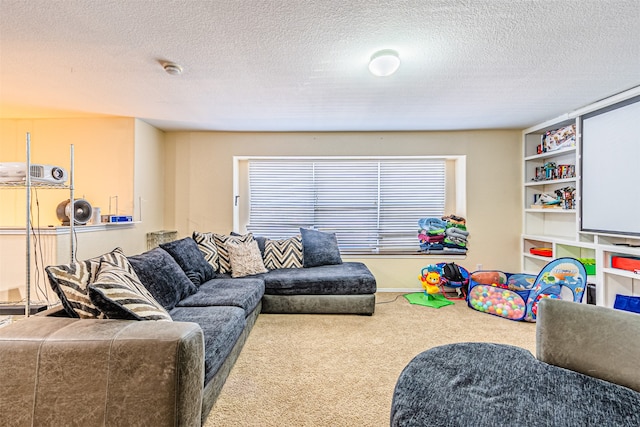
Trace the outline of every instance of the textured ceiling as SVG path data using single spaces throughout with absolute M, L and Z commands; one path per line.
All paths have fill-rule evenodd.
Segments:
M 640 84 L 640 0 L 415 0 L 397 1 L 343 0 L 177 0 L 0 0 L 0 118 L 73 117 L 92 115 L 136 116 L 163 130 L 296 131 L 439 130 L 528 127 Z M 373 77 L 366 66 L 372 53 L 383 48 L 397 49 L 403 62 L 398 72 L 387 78 Z M 166 75 L 159 62 L 163 60 L 178 62 L 185 70 L 181 76 Z

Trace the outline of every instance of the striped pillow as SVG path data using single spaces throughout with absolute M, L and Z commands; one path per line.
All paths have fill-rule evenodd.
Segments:
M 49 266 L 45 268 L 49 281 L 51 287 L 58 296 L 67 314 L 72 317 L 79 318 L 104 318 L 103 313 L 94 305 L 89 296 L 88 291 L 88 287 L 95 279 L 100 263 L 104 260 L 118 266 L 131 268 L 129 263 L 121 248 L 115 248 L 114 250 L 98 257 L 82 261 L 76 261 L 70 264 L 55 266 Z
M 96 276 L 96 281 L 89 285 L 89 294 L 92 301 L 109 319 L 152 320 L 173 321 L 167 312 L 153 297 L 140 281 L 132 268 L 124 268 L 106 261 L 102 261 Z
M 254 240 L 252 232 L 244 235 L 238 236 L 221 235 L 213 233 L 214 240 L 217 248 L 219 260 L 219 267 L 218 271 L 223 274 L 231 274 L 231 266 L 229 254 L 226 245 L 227 242 L 233 242 L 246 243 Z
M 287 239 L 279 240 L 266 240 L 264 254 L 264 263 L 266 268 L 270 270 L 285 268 L 303 268 L 303 255 L 302 240 L 300 235 L 298 235 Z
M 194 231 L 192 236 L 193 240 L 197 243 L 198 248 L 203 254 L 205 259 L 213 268 L 216 273 L 219 269 L 219 258 L 217 246 L 214 240 L 213 233 L 209 232 L 204 233 L 200 232 Z

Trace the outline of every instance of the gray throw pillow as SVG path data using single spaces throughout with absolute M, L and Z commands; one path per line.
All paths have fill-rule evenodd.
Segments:
M 182 269 L 195 286 L 198 287 L 203 283 L 215 278 L 216 274 L 212 266 L 206 260 L 195 241 L 190 237 L 162 244 L 159 246 L 170 254 Z
M 331 265 L 342 264 L 342 261 L 335 233 L 327 233 L 309 229 L 300 228 L 303 250 L 303 265 L 305 268 L 325 265 Z
M 197 292 L 197 288 L 189 279 L 185 273 L 169 253 L 159 247 L 141 254 L 128 257 L 130 263 L 142 283 L 145 287 L 160 304 L 168 311 L 174 308 L 179 301 Z

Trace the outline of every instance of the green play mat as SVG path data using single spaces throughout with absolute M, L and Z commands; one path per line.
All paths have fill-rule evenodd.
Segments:
M 444 296 L 440 294 L 431 295 L 427 295 L 423 292 L 415 292 L 417 293 L 405 294 L 404 297 L 412 304 L 421 305 L 435 308 L 439 308 L 445 306 L 454 304 L 454 302 L 449 300 Z

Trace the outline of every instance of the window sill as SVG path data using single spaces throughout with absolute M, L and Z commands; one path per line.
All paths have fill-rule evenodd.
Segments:
M 367 252 L 363 252 L 343 251 L 341 254 L 343 258 L 366 258 L 364 259 L 371 258 L 433 258 L 462 259 L 466 259 L 467 254 L 445 253 L 436 253 L 432 254 L 419 251 L 381 251 L 377 253 Z

